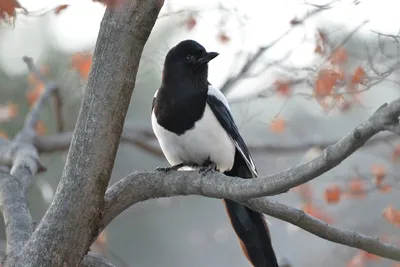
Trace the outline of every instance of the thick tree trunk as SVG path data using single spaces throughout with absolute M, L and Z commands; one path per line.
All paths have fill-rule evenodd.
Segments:
M 96 45 L 92 67 L 80 112 L 74 133 L 65 167 L 54 199 L 49 209 L 22 250 L 14 259 L 13 266 L 30 267 L 38 267 L 77 266 L 87 253 L 90 246 L 98 234 L 102 221 L 101 211 L 104 204 L 104 194 L 110 178 L 126 114 L 135 84 L 136 75 L 143 48 L 150 34 L 162 5 L 162 1 L 156 0 L 127 0 L 123 7 L 116 10 L 107 9 L 104 15 Z

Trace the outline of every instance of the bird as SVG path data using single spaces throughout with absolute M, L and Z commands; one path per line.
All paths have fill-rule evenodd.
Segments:
M 208 81 L 208 63 L 220 54 L 216 52 L 209 52 L 199 43 L 193 40 L 183 40 L 169 50 L 165 57 L 162 73 L 161 85 L 154 95 L 151 110 L 151 122 L 153 131 L 164 155 L 171 166 L 167 167 L 157 167 L 157 171 L 168 172 L 174 170 L 179 170 L 183 167 L 197 168 L 204 175 L 210 172 L 218 171 L 226 175 L 246 179 L 257 178 L 257 170 L 247 146 L 243 139 L 233 118 L 229 104 L 222 92 Z M 268 225 L 261 214 L 237 202 L 227 199 L 223 199 L 228 217 L 238 238 L 240 246 L 248 261 L 255 267 L 279 267 L 272 243 Z

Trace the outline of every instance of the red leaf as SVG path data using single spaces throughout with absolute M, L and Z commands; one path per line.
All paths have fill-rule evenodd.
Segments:
M 225 33 L 227 32 L 221 31 L 220 31 L 217 36 L 218 40 L 222 43 L 226 43 L 230 41 L 230 37 Z
M 354 73 L 352 77 L 352 83 L 355 84 L 364 84 L 367 82 L 363 80 L 366 78 L 366 74 L 364 69 L 362 67 L 358 67 L 354 72 Z
M 277 117 L 273 119 L 270 125 L 270 128 L 272 132 L 276 133 L 280 133 L 284 132 L 286 127 L 285 126 L 285 120 L 279 117 Z
M 188 30 L 192 30 L 196 25 L 197 24 L 197 20 L 195 19 L 193 15 L 191 15 L 186 19 L 185 24 Z
M 385 166 L 384 166 L 380 164 L 373 164 L 371 167 L 371 171 L 374 176 L 374 181 L 377 186 L 383 185 L 382 184 L 383 180 L 386 175 L 386 170 Z
M 395 209 L 390 205 L 384 209 L 382 214 L 385 219 L 390 223 L 398 227 L 400 227 L 400 211 L 399 211 Z
M 71 5 L 65 4 L 61 5 L 60 5 L 54 9 L 54 13 L 57 15 L 59 14 L 64 10 L 70 6 Z
M 348 59 L 348 55 L 346 49 L 342 47 L 338 48 L 333 52 L 333 53 L 330 58 L 330 60 L 332 64 L 341 64 L 345 63 Z
M 340 201 L 340 197 L 342 193 L 341 188 L 337 185 L 333 185 L 325 189 L 324 196 L 325 199 L 327 203 L 332 204 L 337 203 Z
M 78 53 L 76 54 L 74 54 L 71 59 L 71 63 L 72 67 L 76 69 L 79 73 L 82 78 L 87 79 L 90 71 L 92 60 L 92 55 L 88 54 Z
M 283 80 L 278 80 L 273 84 L 277 87 L 275 89 L 277 93 L 283 96 L 289 96 L 291 92 L 291 90 L 288 82 Z
M 352 196 L 363 197 L 365 196 L 365 188 L 364 181 L 360 178 L 355 178 L 351 180 L 349 184 L 350 192 L 350 193 Z
M 5 20 L 8 16 L 8 18 L 15 18 L 16 14 L 16 10 L 17 8 L 21 8 L 26 11 L 19 3 L 17 0 L 1 0 L 0 3 L 0 21 L 1 19 Z
M 323 49 L 321 45 L 317 44 L 316 48 L 315 48 L 314 52 L 321 55 L 323 54 Z
M 315 86 L 315 95 L 318 97 L 324 97 L 330 95 L 332 92 L 334 87 L 338 81 L 344 80 L 344 76 L 343 72 L 326 69 L 323 69 L 319 71 Z

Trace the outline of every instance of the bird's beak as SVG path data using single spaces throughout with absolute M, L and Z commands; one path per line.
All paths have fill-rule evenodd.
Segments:
M 206 64 L 213 59 L 219 55 L 219 53 L 215 52 L 207 52 L 200 58 L 199 58 L 197 62 L 201 64 Z

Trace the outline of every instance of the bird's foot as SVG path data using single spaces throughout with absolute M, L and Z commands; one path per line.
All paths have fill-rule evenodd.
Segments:
M 187 165 L 183 163 L 179 163 L 181 164 L 177 164 L 169 167 L 158 167 L 154 170 L 156 171 L 163 172 L 169 172 L 173 170 L 177 171 L 180 168 L 185 166 Z
M 216 167 L 217 167 L 215 163 L 210 162 L 208 163 L 207 164 L 202 166 L 201 168 L 200 166 L 199 172 L 204 176 L 205 176 L 210 173 L 214 173 L 216 171 Z
M 160 172 L 168 172 L 172 170 L 172 167 L 157 167 L 155 170 L 155 171 Z

